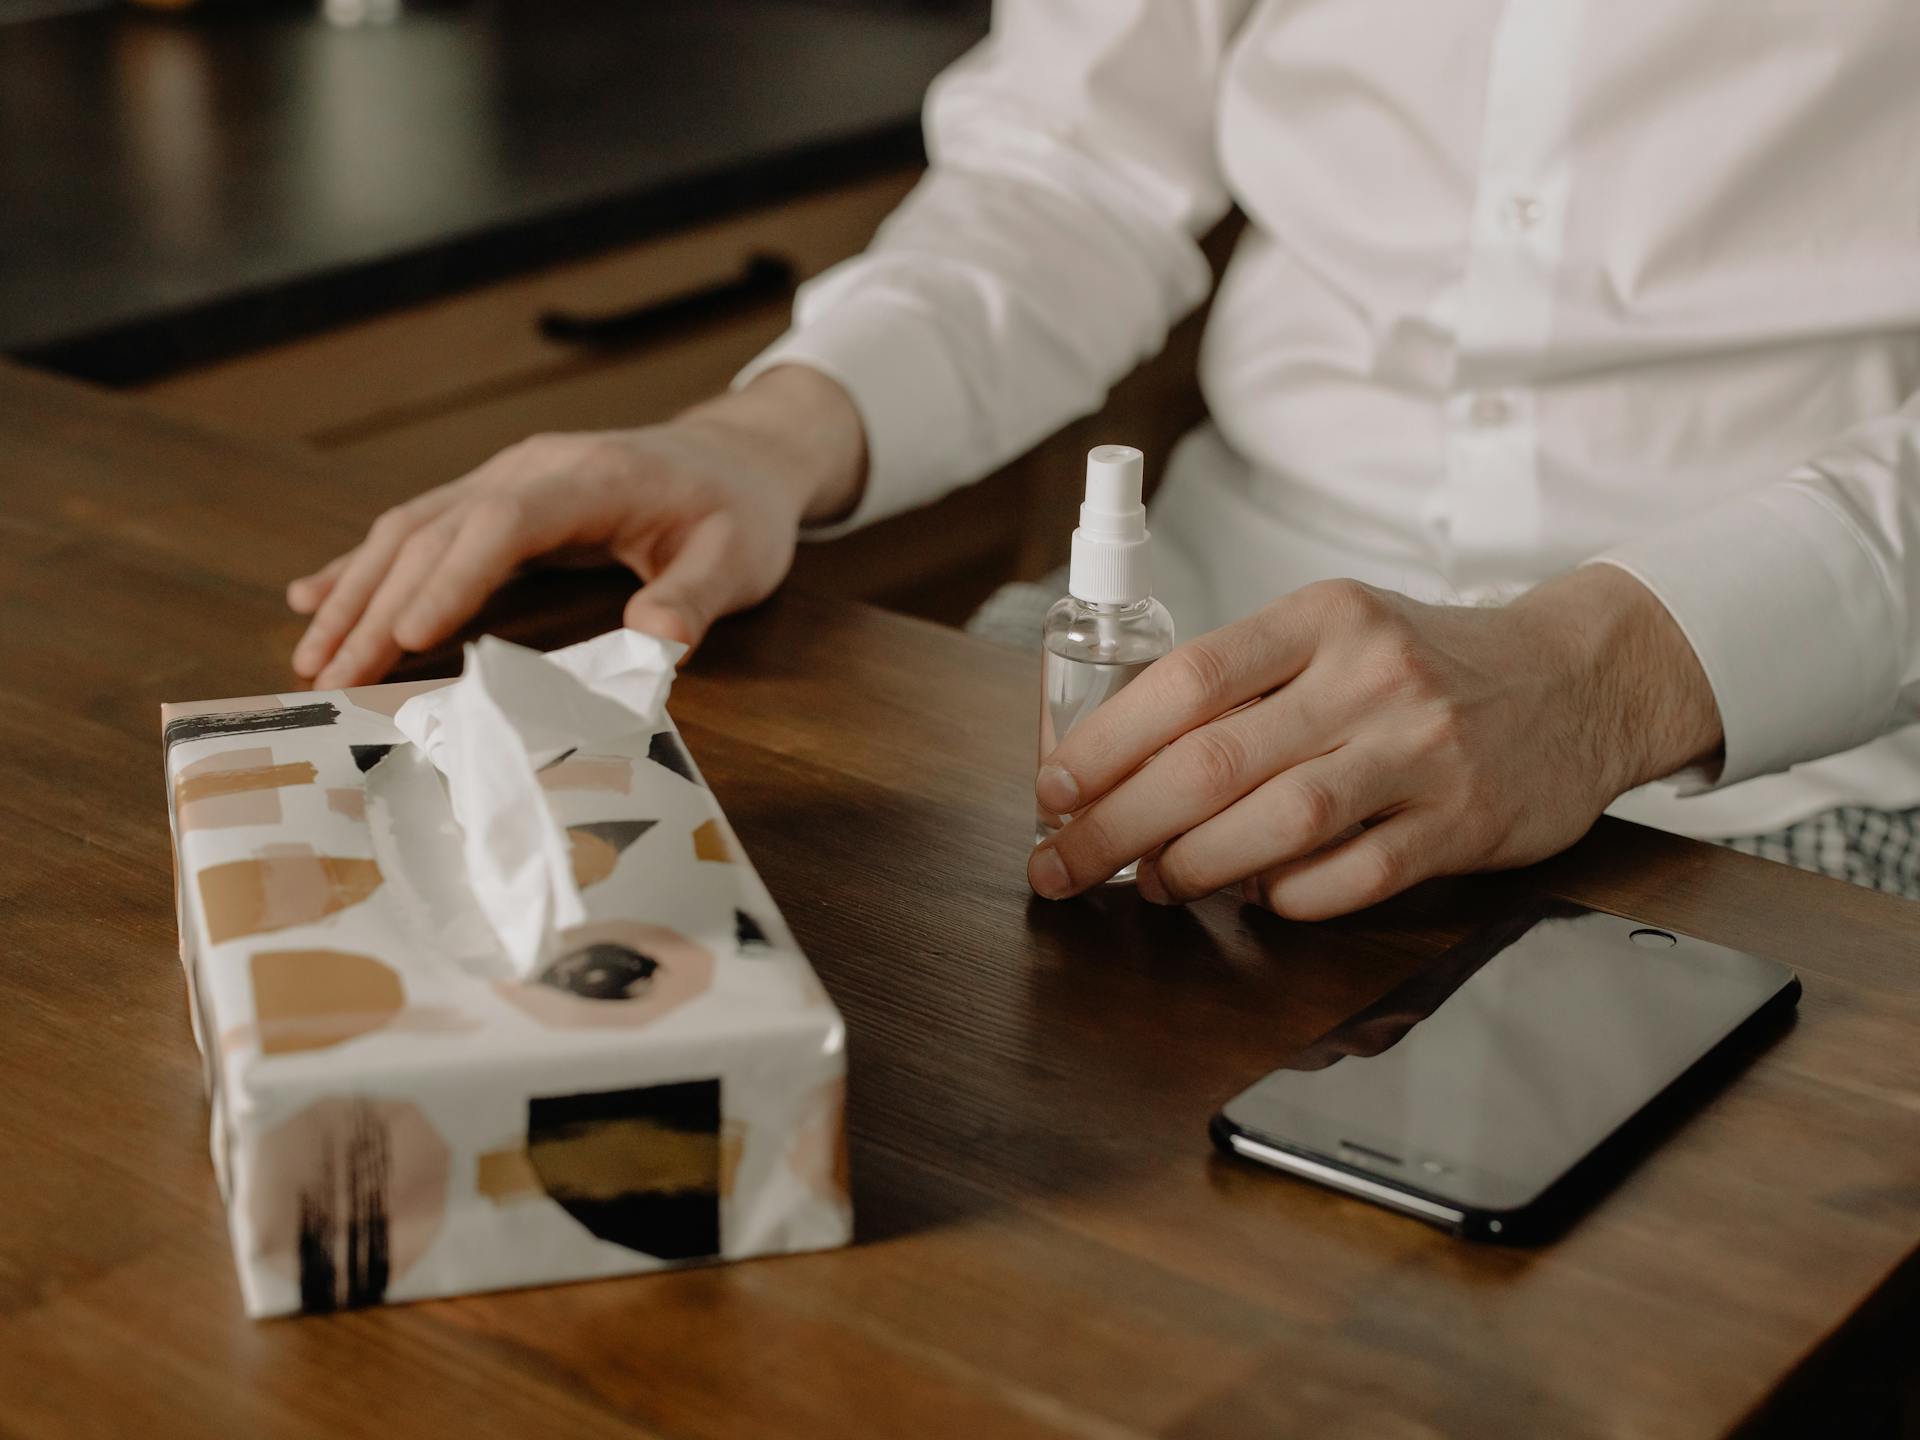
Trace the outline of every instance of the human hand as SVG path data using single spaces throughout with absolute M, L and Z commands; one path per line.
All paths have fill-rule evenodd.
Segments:
M 626 431 L 535 436 L 500 453 L 463 478 L 419 496 L 380 516 L 359 546 L 287 587 L 290 607 L 313 618 L 293 653 L 293 669 L 323 689 L 376 681 L 406 653 L 427 650 L 453 634 L 524 563 L 546 557 L 618 562 L 644 582 L 625 608 L 624 624 L 694 646 L 718 617 L 766 599 L 791 568 L 799 525 L 844 511 L 856 500 L 865 467 L 864 433 L 851 400 L 837 382 L 802 366 L 783 366 L 666 424 Z
M 1291 918 L 1320 919 L 1368 906 L 1433 875 L 1512 867 L 1541 859 L 1573 843 L 1619 793 L 1711 753 L 1722 740 L 1717 705 L 1693 651 L 1660 602 L 1623 569 L 1588 565 L 1496 609 L 1424 605 L 1350 580 L 1316 583 L 1172 651 L 1080 725 L 1045 760 L 1035 783 L 1040 806 L 1074 818 L 1030 857 L 1028 876 L 1037 893 L 1057 899 L 1101 883 L 1138 856 L 1141 894 L 1155 903 L 1183 902 L 1237 884 L 1243 897 Z

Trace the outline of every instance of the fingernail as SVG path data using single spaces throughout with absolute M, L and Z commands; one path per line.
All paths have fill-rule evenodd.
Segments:
M 1165 905 L 1171 903 L 1171 897 L 1160 876 L 1157 867 L 1146 861 L 1142 861 L 1136 872 L 1136 886 L 1143 899 L 1157 905 Z
M 1059 815 L 1069 815 L 1079 807 L 1079 789 L 1072 775 L 1061 766 L 1049 764 L 1041 767 L 1036 775 L 1035 790 L 1037 799 L 1048 809 Z
M 1031 887 L 1044 898 L 1055 899 L 1066 897 L 1071 888 L 1071 881 L 1064 863 L 1051 847 L 1042 847 L 1036 851 L 1030 860 L 1028 871 Z

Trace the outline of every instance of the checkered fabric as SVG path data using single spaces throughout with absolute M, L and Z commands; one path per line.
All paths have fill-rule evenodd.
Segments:
M 1859 806 L 1846 806 L 1825 811 L 1773 833 L 1722 838 L 1716 842 L 1746 853 L 1909 898 L 1920 899 L 1920 809 L 1891 811 Z M 1038 582 L 1016 582 L 1002 586 L 969 618 L 968 632 L 1015 650 L 1036 650 L 1042 622 L 1051 603 L 1065 592 L 1065 568 Z
M 1745 853 L 1810 870 L 1895 895 L 1920 899 L 1920 809 L 1887 810 L 1858 806 L 1842 806 L 1819 813 L 1771 834 L 1723 838 L 1718 842 Z

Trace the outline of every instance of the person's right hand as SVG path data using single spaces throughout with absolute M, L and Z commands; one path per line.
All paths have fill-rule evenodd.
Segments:
M 644 582 L 624 611 L 626 625 L 695 646 L 715 619 L 766 599 L 790 570 L 800 523 L 844 513 L 857 497 L 865 466 L 864 436 L 856 409 L 840 385 L 811 369 L 785 365 L 666 424 L 626 431 L 536 436 L 509 448 L 467 475 L 383 513 L 360 545 L 287 587 L 291 608 L 314 618 L 293 652 L 293 669 L 321 689 L 368 683 L 381 678 L 405 653 L 427 650 L 455 633 L 522 564 L 541 558 L 618 562 Z

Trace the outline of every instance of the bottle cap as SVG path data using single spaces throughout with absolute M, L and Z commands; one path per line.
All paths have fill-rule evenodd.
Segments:
M 1072 540 L 1069 592 L 1078 599 L 1093 604 L 1133 604 L 1150 597 L 1151 589 L 1146 511 L 1143 502 L 1143 452 L 1130 446 L 1100 445 L 1088 452 L 1084 499 Z

